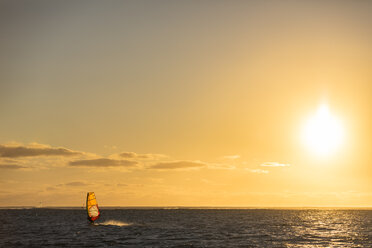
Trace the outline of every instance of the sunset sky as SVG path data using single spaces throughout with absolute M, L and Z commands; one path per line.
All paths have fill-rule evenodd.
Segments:
M 0 8 L 0 206 L 82 206 L 87 191 L 95 191 L 100 206 L 198 206 L 277 207 L 329 206 L 372 207 L 372 1 L 366 1 L 72 1 L 25 1 L 1 0 Z

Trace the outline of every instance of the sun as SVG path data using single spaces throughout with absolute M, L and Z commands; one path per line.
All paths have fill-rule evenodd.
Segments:
M 319 108 L 315 114 L 305 123 L 302 134 L 302 138 L 304 143 L 309 149 L 313 153 L 320 156 L 325 156 L 333 154 L 342 144 L 344 139 L 344 131 L 341 122 L 336 118 L 331 115 L 329 109 L 327 105 L 323 104 Z

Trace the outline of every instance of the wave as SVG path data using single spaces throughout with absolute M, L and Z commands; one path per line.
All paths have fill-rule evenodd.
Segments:
M 115 220 L 109 220 L 99 223 L 93 223 L 96 225 L 111 226 L 127 226 L 132 225 L 132 223 L 128 223 Z

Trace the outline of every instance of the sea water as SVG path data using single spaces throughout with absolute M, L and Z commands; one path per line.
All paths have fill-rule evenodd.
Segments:
M 256 209 L 107 209 L 103 208 L 101 218 L 92 225 L 86 220 L 86 210 L 80 209 L 30 208 L 32 209 L 0 209 L 0 247 L 372 247 L 372 210 L 358 210 L 304 209 L 300 210 Z

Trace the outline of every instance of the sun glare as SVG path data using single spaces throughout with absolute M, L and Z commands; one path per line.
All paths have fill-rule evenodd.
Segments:
M 343 141 L 344 137 L 344 132 L 340 121 L 331 115 L 329 109 L 327 105 L 321 105 L 315 115 L 310 118 L 306 123 L 304 127 L 302 135 L 303 141 L 306 146 L 310 149 L 310 151 L 318 155 L 323 156 L 329 155 L 335 152 L 341 145 Z

